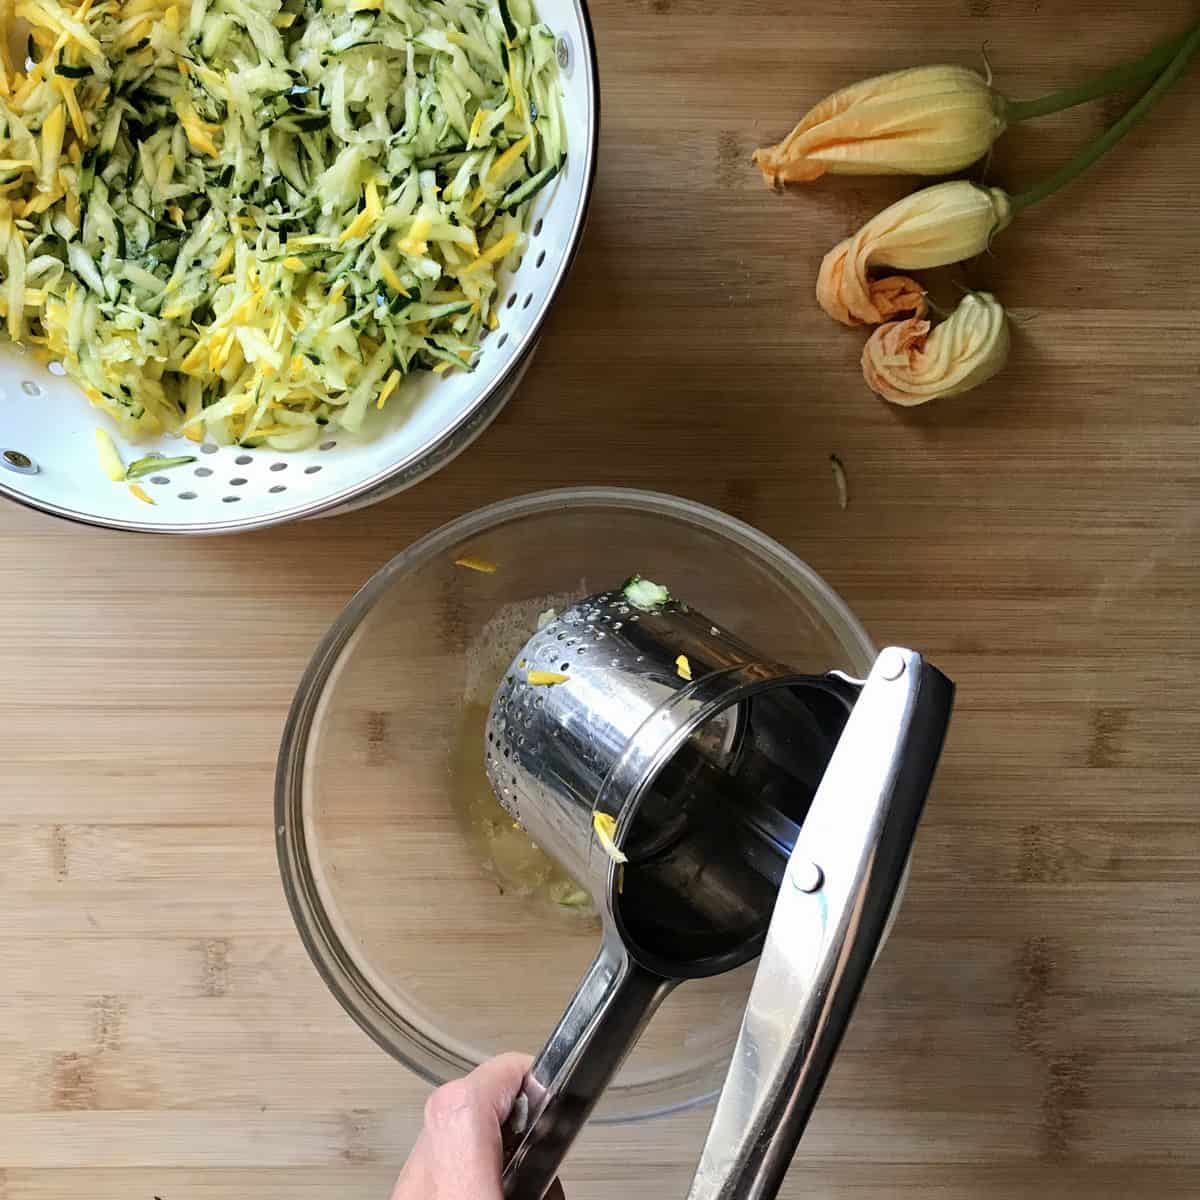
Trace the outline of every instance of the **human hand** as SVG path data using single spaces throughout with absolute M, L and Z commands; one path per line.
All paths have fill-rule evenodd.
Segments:
M 501 1127 L 508 1116 L 532 1060 L 526 1056 L 509 1053 L 489 1060 L 464 1078 L 445 1085 L 433 1092 L 425 1106 L 423 1128 L 393 1190 L 392 1200 L 502 1200 L 501 1177 L 503 1162 Z M 564 1200 L 561 1188 L 557 1181 L 547 1194 L 546 1200 Z

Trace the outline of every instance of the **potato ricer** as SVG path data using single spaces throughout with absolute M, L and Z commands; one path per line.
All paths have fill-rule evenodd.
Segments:
M 690 1193 L 691 1200 L 774 1197 L 819 1093 L 891 913 L 948 723 L 953 693 L 950 681 L 913 651 L 890 647 L 879 655 L 865 681 L 840 674 L 806 675 L 771 660 L 682 601 L 636 587 L 591 596 L 545 622 L 512 662 L 493 698 L 487 726 L 486 769 L 504 809 L 589 892 L 603 920 L 596 957 L 532 1068 L 506 1129 L 505 1195 L 516 1200 L 541 1200 L 592 1108 L 666 995 L 679 984 L 760 959 L 732 1059 Z

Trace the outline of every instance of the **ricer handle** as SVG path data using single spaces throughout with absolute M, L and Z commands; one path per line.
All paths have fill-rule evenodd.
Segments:
M 819 1094 L 888 922 L 945 734 L 954 685 L 913 651 L 889 648 L 878 656 L 829 762 L 787 866 L 727 1076 L 689 1195 L 689 1200 L 769 1200 L 776 1195 Z
M 632 962 L 618 938 L 610 933 L 579 986 L 561 1020 L 533 1064 L 505 1128 L 506 1163 L 503 1174 L 503 1194 L 510 1200 L 540 1200 L 553 1182 L 564 1157 L 599 1098 L 638 1039 L 644 1027 L 675 982 L 653 974 Z

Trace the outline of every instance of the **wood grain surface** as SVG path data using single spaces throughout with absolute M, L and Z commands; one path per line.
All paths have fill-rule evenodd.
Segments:
M 863 335 L 834 327 L 816 310 L 811 291 L 821 254 L 908 183 L 834 179 L 784 197 L 768 194 L 748 160 L 754 145 L 779 137 L 813 100 L 856 77 L 923 61 L 977 62 L 984 42 L 1001 91 L 1033 96 L 1136 52 L 1197 16 L 1190 0 L 1143 6 L 1096 0 L 915 0 L 899 6 L 828 0 L 595 0 L 604 107 L 600 173 L 584 248 L 522 391 L 480 443 L 435 478 L 385 505 L 335 520 L 222 540 L 164 540 L 85 530 L 6 505 L 1 511 L 0 880 L 0 1197 L 4 1200 L 325 1200 L 384 1196 L 417 1128 L 425 1087 L 374 1047 L 325 991 L 295 933 L 277 880 L 271 824 L 272 768 L 283 715 L 309 652 L 356 586 L 420 533 L 483 503 L 543 487 L 592 482 L 651 486 L 721 506 L 786 543 L 834 583 L 877 638 L 919 646 L 960 683 L 959 704 L 901 921 L 872 978 L 785 1191 L 809 1199 L 1192 1198 L 1200 1194 L 1200 844 L 1196 594 L 1200 579 L 1200 213 L 1199 69 L 1085 182 L 1026 215 L 958 279 L 993 288 L 1016 315 L 1012 365 L 979 393 L 905 414 L 867 394 L 856 366 Z M 697 1113 L 586 1135 L 565 1172 L 570 1200 L 682 1195 L 709 1116 Z M 1121 110 L 1106 102 L 1008 133 L 989 174 L 1012 188 L 1038 178 Z M 829 454 L 846 462 L 851 504 L 838 509 Z

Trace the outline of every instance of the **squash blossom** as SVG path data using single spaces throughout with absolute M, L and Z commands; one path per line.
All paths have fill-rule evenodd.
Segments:
M 955 173 L 983 156 L 1006 127 L 1004 98 L 995 93 L 979 73 L 960 66 L 938 65 L 903 70 L 864 80 L 832 94 L 811 110 L 781 143 L 756 150 L 754 160 L 770 185 L 812 181 L 824 174 L 910 174 L 935 175 Z
M 878 324 L 904 311 L 920 314 L 924 306 L 913 299 L 922 295 L 921 286 L 904 275 L 872 280 L 870 270 L 883 265 L 905 271 L 935 268 L 971 258 L 985 250 L 992 236 L 1008 224 L 1013 210 L 1006 192 L 961 180 L 934 185 L 905 197 L 871 219 L 852 237 L 844 240 L 826 255 L 821 265 L 816 291 L 818 301 L 827 314 L 844 324 Z
M 1007 126 L 1060 111 L 1104 96 L 1155 81 L 1182 53 L 1186 62 L 1190 40 L 1200 26 L 1196 26 L 1159 44 L 1138 60 L 1111 68 L 1100 75 L 1033 100 L 1011 100 L 997 93 L 979 73 L 959 66 L 939 65 L 912 68 L 870 78 L 836 92 L 812 108 L 781 143 L 759 149 L 754 157 L 769 185 L 808 182 L 826 173 L 938 175 L 956 173 L 983 156 Z
M 1009 344 L 1008 323 L 1002 306 L 988 293 L 968 293 L 948 319 L 932 328 L 929 320 L 917 317 L 886 323 L 873 332 L 862 352 L 862 368 L 867 384 L 883 398 L 898 405 L 915 406 L 937 398 L 955 395 L 974 388 L 1000 371 L 1008 358 Z

